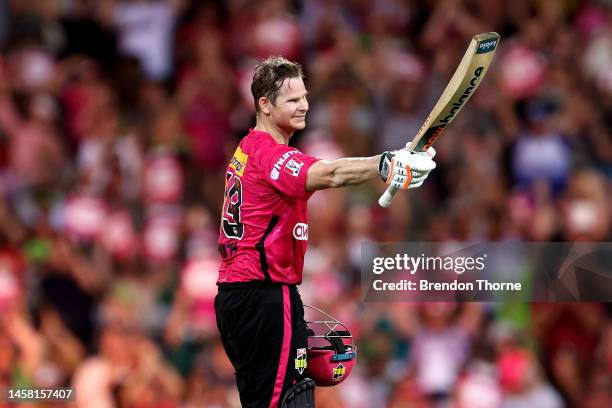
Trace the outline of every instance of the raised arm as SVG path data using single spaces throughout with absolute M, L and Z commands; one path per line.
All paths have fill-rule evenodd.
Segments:
M 381 155 L 365 158 L 346 158 L 330 161 L 321 160 L 313 164 L 308 170 L 306 184 L 306 189 L 311 192 L 329 188 L 336 188 L 360 184 L 379 177 L 388 184 L 393 184 L 402 190 L 419 187 L 435 166 L 433 159 L 436 151 L 431 148 L 426 152 L 416 153 L 403 149 L 393 152 L 385 152 Z
M 344 158 L 332 161 L 321 160 L 315 163 L 308 169 L 306 187 L 307 191 L 315 191 L 330 188 L 336 188 L 360 184 L 380 176 L 378 169 L 381 155 L 365 158 Z

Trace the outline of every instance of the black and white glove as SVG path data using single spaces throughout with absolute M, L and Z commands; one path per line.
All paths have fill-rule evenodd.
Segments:
M 391 152 L 387 151 L 382 154 L 379 164 L 379 173 L 382 179 L 387 184 L 393 185 L 399 189 L 403 190 L 420 187 L 428 176 L 431 170 L 435 169 L 436 164 L 433 160 L 436 153 L 434 148 L 432 146 L 424 152 L 412 152 L 406 148 Z

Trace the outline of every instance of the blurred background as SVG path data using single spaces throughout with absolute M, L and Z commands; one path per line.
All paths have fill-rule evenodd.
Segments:
M 351 327 L 360 348 L 357 368 L 342 386 L 317 391 L 318 408 L 439 407 L 612 407 L 612 308 L 606 304 L 454 304 L 362 303 L 359 285 L 360 243 L 371 241 L 611 241 L 612 113 L 612 5 L 610 1 L 398 0 L 261 0 L 196 1 L 0 0 L 0 386 L 75 386 L 78 407 L 172 408 L 239 407 L 233 374 L 217 335 L 212 304 L 219 260 L 216 250 L 224 169 L 239 140 L 255 122 L 249 86 L 256 61 L 275 53 L 304 64 L 310 103 L 307 128 L 293 142 L 309 154 L 325 159 L 370 155 L 401 147 L 415 134 L 445 86 L 474 34 L 493 30 L 503 35 L 492 69 L 466 108 L 436 145 L 438 168 L 420 190 L 398 195 L 388 211 L 375 205 L 384 183 L 373 182 L 356 188 L 317 192 L 310 201 L 310 240 L 301 292 L 305 302 L 321 307 Z

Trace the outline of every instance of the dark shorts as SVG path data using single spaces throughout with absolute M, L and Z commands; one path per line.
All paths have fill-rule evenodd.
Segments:
M 295 286 L 270 285 L 254 283 L 247 284 L 227 284 L 220 286 L 215 301 L 216 319 L 225 350 L 236 371 L 236 380 L 242 406 L 249 408 L 277 407 L 287 389 L 296 382 L 303 378 L 306 365 L 307 334 L 302 301 Z

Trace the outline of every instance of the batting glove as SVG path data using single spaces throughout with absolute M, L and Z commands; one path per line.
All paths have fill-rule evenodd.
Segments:
M 399 189 L 403 190 L 420 187 L 428 176 L 431 170 L 435 169 L 436 164 L 433 160 L 436 153 L 434 148 L 432 146 L 424 152 L 412 152 L 406 148 L 391 152 L 387 151 L 382 154 L 379 164 L 379 174 L 384 182 L 395 186 Z

